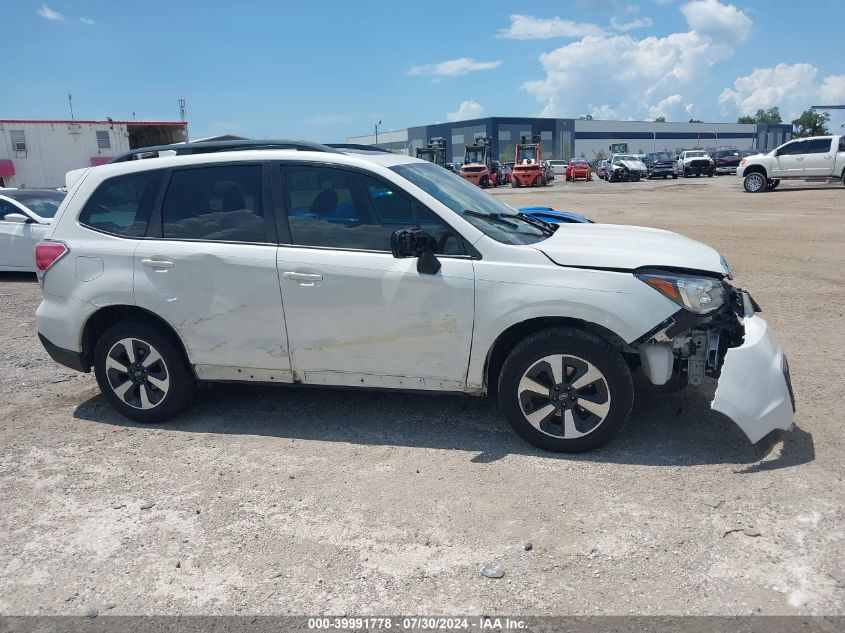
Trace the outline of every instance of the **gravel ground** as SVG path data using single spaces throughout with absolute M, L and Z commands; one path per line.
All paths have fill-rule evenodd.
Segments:
M 140 426 L 117 416 L 98 393 L 94 379 L 54 364 L 39 344 L 33 322 L 40 291 L 33 276 L 0 274 L 0 614 L 84 614 L 91 608 L 110 614 L 365 614 L 382 613 L 635 614 L 845 614 L 845 533 L 843 433 L 843 262 L 845 191 L 842 187 L 785 183 L 774 193 L 744 195 L 737 178 L 725 177 L 623 184 L 555 182 L 545 190 L 494 190 L 511 205 L 543 204 L 583 213 L 597 220 L 672 229 L 719 247 L 733 265 L 738 283 L 752 290 L 789 356 L 798 404 L 798 428 L 762 462 L 733 423 L 708 408 L 709 391 L 691 389 L 682 395 L 638 394 L 631 423 L 609 447 L 584 456 L 561 456 L 538 452 L 511 432 L 492 402 L 467 397 L 228 385 L 207 387 L 195 408 L 166 426 Z M 494 580 L 479 573 L 485 565 L 501 566 L 505 576 Z

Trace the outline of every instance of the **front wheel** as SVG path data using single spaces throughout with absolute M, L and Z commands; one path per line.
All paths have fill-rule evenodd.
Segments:
M 554 452 L 582 452 L 592 450 L 605 444 L 623 428 L 629 418 L 633 402 L 633 384 L 630 371 L 621 354 L 597 336 L 580 330 L 568 328 L 551 328 L 530 335 L 515 347 L 506 360 L 499 378 L 498 390 L 500 406 L 508 422 L 523 439 L 542 449 Z
M 672 179 L 676 179 L 678 178 L 678 174 L 674 173 L 673 172 Z
M 746 192 L 751 193 L 758 193 L 764 190 L 767 184 L 766 178 L 762 174 L 755 172 L 746 176 L 743 183 L 743 186 Z
M 100 337 L 95 348 L 94 361 L 95 374 L 100 390 L 118 412 L 133 420 L 148 423 L 160 422 L 175 415 L 191 403 L 196 393 L 196 381 L 182 351 L 170 336 L 144 322 L 132 320 L 126 320 L 111 327 Z

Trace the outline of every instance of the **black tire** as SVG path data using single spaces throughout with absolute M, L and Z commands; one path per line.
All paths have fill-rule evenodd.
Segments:
M 518 188 L 519 186 L 519 185 L 516 179 L 512 179 L 511 182 L 511 187 L 514 188 Z
M 765 190 L 767 181 L 764 175 L 758 172 L 753 172 L 745 176 L 743 183 L 744 190 L 749 193 L 759 193 Z
M 665 180 L 667 179 L 667 175 L 663 175 L 663 179 Z
M 100 336 L 95 348 L 94 359 L 94 367 L 96 379 L 101 391 L 113 407 L 124 416 L 138 422 L 149 423 L 161 422 L 177 414 L 193 402 L 197 388 L 197 383 L 182 350 L 171 334 L 147 322 L 129 319 L 115 324 Z M 131 405 L 117 394 L 112 384 L 123 381 L 124 373 L 106 366 L 109 354 L 123 339 L 132 339 L 147 346 L 147 350 L 154 349 L 160 354 L 164 368 L 163 374 L 169 382 L 168 387 L 163 396 L 151 408 L 143 409 Z M 148 395 L 157 390 L 148 387 L 144 389 Z M 127 373 L 126 381 L 130 381 Z M 144 357 L 139 354 L 139 359 Z M 155 362 L 151 367 L 156 367 Z
M 577 453 L 596 449 L 611 440 L 627 424 L 633 404 L 634 392 L 630 369 L 620 353 L 599 337 L 574 328 L 551 328 L 534 333 L 527 337 L 514 347 L 503 365 L 498 384 L 498 397 L 502 412 L 512 427 L 523 439 L 541 449 L 553 452 Z M 605 399 L 609 398 L 609 408 L 604 418 L 584 435 L 568 439 L 541 431 L 528 421 L 520 399 L 519 387 L 524 375 L 540 363 L 544 357 L 558 355 L 573 356 L 594 366 L 600 373 L 606 387 Z
M 707 176 L 712 178 L 714 176 L 714 172 L 712 171 L 711 171 L 707 173 Z
M 674 173 L 673 172 L 672 179 L 676 179 L 678 178 L 678 174 Z
M 767 182 L 766 189 L 768 190 L 772 190 L 776 188 L 777 188 L 780 183 L 780 179 L 769 179 Z

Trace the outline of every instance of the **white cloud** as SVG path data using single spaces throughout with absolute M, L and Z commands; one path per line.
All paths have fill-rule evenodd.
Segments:
M 558 17 L 548 19 L 538 18 L 533 16 L 516 14 L 509 16 L 511 24 L 507 29 L 500 29 L 496 37 L 500 38 L 525 40 L 530 39 L 544 39 L 562 37 L 578 38 L 586 36 L 600 36 L 606 33 L 603 28 L 591 23 L 580 23 L 567 20 L 563 20 Z
M 732 43 L 743 42 L 749 37 L 753 22 L 748 16 L 733 5 L 722 4 L 717 0 L 694 0 L 681 7 L 681 11 L 685 17 L 690 28 L 702 37 L 709 38 L 716 42 Z
M 687 114 L 692 115 L 694 108 L 694 104 L 690 103 L 688 103 L 684 108 L 684 110 Z
M 447 112 L 446 117 L 447 121 L 457 121 L 476 118 L 482 116 L 484 109 L 482 105 L 475 101 L 472 100 L 462 101 L 456 112 Z
M 485 62 L 481 62 L 477 61 L 472 58 L 458 58 L 460 59 L 449 60 L 435 64 L 430 64 L 415 66 L 408 70 L 408 75 L 413 75 L 428 76 L 438 78 L 451 77 L 455 77 L 467 74 L 471 72 L 498 68 L 502 64 L 501 60 Z
M 653 26 L 653 20 L 649 17 L 634 19 L 628 22 L 623 22 L 615 16 L 611 18 L 610 24 L 612 28 L 618 31 L 625 32 L 635 29 L 649 27 Z
M 845 75 L 838 75 L 834 76 L 826 76 L 820 89 L 820 95 L 821 99 L 824 103 L 821 105 L 833 105 L 845 103 Z
M 650 107 L 649 108 L 649 117 L 654 119 L 661 117 L 668 119 L 672 118 L 672 112 L 677 112 L 683 103 L 683 97 L 679 94 L 673 94 L 661 100 L 656 104 Z
M 735 79 L 733 89 L 725 88 L 718 99 L 724 113 L 735 112 L 743 114 L 753 114 L 759 109 L 765 109 L 774 106 L 779 107 L 785 120 L 792 120 L 811 105 L 824 105 L 845 103 L 845 75 L 831 75 L 823 78 L 820 84 L 816 79 L 819 69 L 808 63 L 785 64 L 781 63 L 773 67 L 755 69 L 748 75 Z
M 80 17 L 80 22 L 85 25 L 91 26 L 96 24 L 95 20 L 85 17 Z
M 60 13 L 52 9 L 45 4 L 42 4 L 40 8 L 36 10 L 36 14 L 41 17 L 48 20 L 55 21 L 59 21 L 64 20 L 64 16 Z
M 614 120 L 619 118 L 617 112 L 611 108 L 607 103 L 600 106 L 594 106 L 590 103 L 588 106 L 590 115 L 595 119 L 608 120 Z
M 672 97 L 683 94 L 682 89 L 706 74 L 711 66 L 732 56 L 734 44 L 747 38 L 753 25 L 746 15 L 731 5 L 722 4 L 714 0 L 694 0 L 680 7 L 690 30 L 672 33 L 662 37 L 652 36 L 637 38 L 628 33 L 586 37 L 541 55 L 539 59 L 545 73 L 545 78 L 525 82 L 522 87 L 544 104 L 541 113 L 545 116 L 571 116 L 573 112 L 583 111 L 584 103 L 598 103 L 621 117 L 654 118 L 661 116 L 672 118 L 684 115 L 684 102 Z M 733 18 L 733 23 L 725 27 L 726 16 Z M 653 116 L 653 110 L 661 113 Z

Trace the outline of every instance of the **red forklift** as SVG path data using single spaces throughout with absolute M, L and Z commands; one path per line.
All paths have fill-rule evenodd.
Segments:
M 430 139 L 427 147 L 421 148 L 416 148 L 416 157 L 433 163 L 449 170 L 446 164 L 446 143 L 444 138 L 440 137 Z
M 541 145 L 541 138 L 538 134 L 531 137 L 521 136 L 521 142 L 515 147 L 515 161 L 512 173 L 511 184 L 513 188 L 534 186 L 533 187 L 543 186 L 547 184 L 545 169 L 541 163 L 542 150 Z
M 482 137 L 474 140 L 472 144 L 466 146 L 464 160 L 460 170 L 461 177 L 482 188 L 499 187 L 499 171 L 493 167 L 492 152 L 492 139 L 488 137 Z

